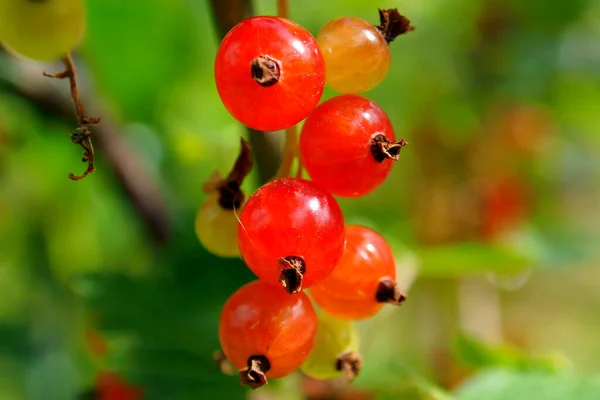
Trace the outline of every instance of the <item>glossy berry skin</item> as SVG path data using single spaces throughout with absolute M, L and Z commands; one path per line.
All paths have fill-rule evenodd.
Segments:
M 344 245 L 344 221 L 342 213 L 335 199 L 327 192 L 311 181 L 295 178 L 283 178 L 265 184 L 249 197 L 240 216 L 241 223 L 238 228 L 238 243 L 242 257 L 248 266 L 260 279 L 272 284 L 278 284 L 281 271 L 281 266 L 277 259 L 288 256 L 297 256 L 303 258 L 306 268 L 301 287 L 308 287 L 322 280 L 332 272 L 341 256 Z
M 331 316 L 322 311 L 317 314 L 318 320 L 318 325 L 317 334 L 314 347 L 309 356 L 300 368 L 302 372 L 316 379 L 334 379 L 340 377 L 343 372 L 335 367 L 339 357 L 346 353 L 359 351 L 359 337 L 355 326 L 351 321 L 339 319 Z
M 391 57 L 388 44 L 379 30 L 374 26 L 361 18 L 351 17 L 341 17 L 328 22 L 320 31 L 317 36 L 317 40 L 325 60 L 327 71 L 326 84 L 339 93 L 362 93 L 375 87 L 384 79 L 388 72 L 390 65 Z
M 375 314 L 380 310 L 384 303 L 378 302 L 376 296 L 379 283 L 383 279 L 389 279 L 394 282 L 396 278 L 395 263 L 391 249 L 383 237 L 376 232 L 366 227 L 355 225 L 351 225 L 346 227 L 346 244 L 342 258 L 331 275 L 321 282 L 311 288 L 310 293 L 316 304 L 326 312 L 339 318 L 352 320 L 365 319 Z
M 248 357 L 262 355 L 268 359 L 270 367 L 266 373 L 267 378 L 277 378 L 285 376 L 296 370 L 308 356 L 313 347 L 317 329 L 317 317 L 309 298 L 303 293 L 289 295 L 278 287 L 258 280 L 247 284 L 240 288 L 227 300 L 222 311 L 219 324 L 219 337 L 222 349 L 227 358 L 237 369 L 244 369 L 247 365 Z
M 295 23 L 279 17 L 261 16 L 247 19 L 235 26 L 224 38 L 217 52 L 215 64 L 215 77 L 217 89 L 223 103 L 231 115 L 247 126 L 258 130 L 269 131 L 284 129 L 300 122 L 314 109 L 322 96 L 325 80 L 325 62 L 315 39 L 306 29 Z M 277 82 L 264 85 L 257 82 L 251 70 L 252 62 L 261 56 L 266 56 L 278 65 L 279 77 Z
M 377 161 L 371 152 L 371 141 L 374 136 L 382 134 L 391 141 L 395 141 L 395 134 L 391 123 L 385 112 L 373 101 L 357 95 L 341 95 L 330 99 L 320 104 L 304 123 L 300 138 L 300 153 L 302 163 L 312 180 L 335 195 L 345 197 L 355 197 L 365 195 L 379 186 L 388 175 L 394 163 L 393 159 L 385 159 L 381 162 Z
M 239 249 L 237 243 L 237 233 L 238 221 L 233 210 L 224 209 L 219 203 L 219 194 L 215 193 L 208 197 L 201 206 L 196 216 L 195 223 L 195 232 L 201 244 L 211 253 L 221 257 L 239 257 Z
M 1 0 L 0 5 L 0 39 L 8 50 L 13 54 L 35 60 L 49 61 L 61 58 L 78 45 L 84 34 L 86 23 L 86 14 L 84 5 L 82 0 L 46 0 L 42 1 L 22 0 Z

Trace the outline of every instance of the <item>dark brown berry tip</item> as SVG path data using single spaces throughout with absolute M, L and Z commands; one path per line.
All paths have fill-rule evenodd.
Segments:
M 347 381 L 352 382 L 358 375 L 362 367 L 362 360 L 360 356 L 357 352 L 348 352 L 343 354 L 337 359 L 336 364 L 336 370 L 342 372 L 343 376 Z
M 241 384 L 249 386 L 252 390 L 268 384 L 266 374 L 270 368 L 270 362 L 265 356 L 259 355 L 248 357 L 247 367 L 239 371 Z
M 405 302 L 407 298 L 406 294 L 398 287 L 396 283 L 389 279 L 383 279 L 379 284 L 376 293 L 376 300 L 381 303 L 387 303 L 395 305 L 400 305 Z
M 245 196 L 240 188 L 245 178 L 250 172 L 253 166 L 252 149 L 249 143 L 244 139 L 240 137 L 240 151 L 232 168 L 227 177 L 223 178 L 217 171 L 204 183 L 202 188 L 205 193 L 218 192 L 219 196 L 218 202 L 223 209 L 230 210 L 239 209 L 245 200 Z
M 279 62 L 272 58 L 266 55 L 261 55 L 252 60 L 251 65 L 251 76 L 259 85 L 266 87 L 271 86 L 279 82 L 280 76 L 281 74 Z
M 400 14 L 397 9 L 379 9 L 380 21 L 380 25 L 376 27 L 382 34 L 388 44 L 394 40 L 398 36 L 411 31 L 415 29 L 408 18 Z
M 222 373 L 226 375 L 233 375 L 235 374 L 234 369 L 232 365 L 229 361 L 225 355 L 221 350 L 218 350 L 213 353 L 213 358 L 217 364 Z
M 303 277 L 306 271 L 306 266 L 303 258 L 298 256 L 279 257 L 278 262 L 281 268 L 281 272 L 279 277 L 279 281 L 288 293 L 292 294 L 300 292 L 302 288 Z
M 371 138 L 371 152 L 376 161 L 380 163 L 387 159 L 390 159 L 395 161 L 399 159 L 401 148 L 409 144 L 402 138 L 396 142 L 391 141 L 383 134 L 377 134 Z

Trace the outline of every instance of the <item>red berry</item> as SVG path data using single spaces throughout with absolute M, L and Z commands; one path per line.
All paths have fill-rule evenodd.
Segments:
M 342 213 L 335 199 L 328 193 L 310 181 L 294 178 L 284 178 L 267 183 L 257 190 L 248 200 L 240 216 L 240 224 L 238 228 L 238 242 L 241 254 L 249 268 L 261 279 L 273 284 L 281 282 L 288 292 L 293 293 L 324 279 L 334 268 L 341 256 L 344 244 L 344 222 Z
M 242 123 L 254 129 L 268 131 L 284 129 L 305 119 L 318 103 L 323 93 L 325 77 L 325 63 L 316 41 L 308 31 L 299 25 L 283 18 L 264 16 L 248 18 L 235 26 L 224 38 L 218 50 L 215 65 L 215 78 L 218 92 L 227 110 Z
M 242 286 L 227 301 L 221 314 L 219 325 L 219 338 L 223 351 L 230 362 L 240 370 L 240 376 L 243 383 L 255 388 L 267 383 L 265 377 L 276 378 L 285 376 L 296 370 L 308 356 L 314 345 L 317 326 L 317 317 L 308 297 L 303 292 L 290 296 L 276 286 L 258 280 Z
M 353 225 L 346 228 L 346 243 L 342 258 L 331 275 L 311 288 L 310 292 L 313 299 L 325 312 L 342 319 L 364 319 L 377 313 L 385 302 L 399 304 L 405 300 L 407 296 L 395 285 L 396 275 L 395 263 L 391 249 L 383 237 L 376 232 L 366 227 Z
M 399 154 L 401 147 L 408 144 L 402 139 L 396 143 L 393 128 L 389 119 L 383 110 L 371 100 L 355 95 L 343 95 L 329 99 L 317 107 L 304 123 L 300 139 L 300 151 L 302 163 L 313 180 L 335 195 L 347 197 L 354 197 L 366 194 L 378 187 L 386 178 Z
M 491 178 L 487 190 L 483 193 L 482 206 L 483 210 L 481 233 L 483 238 L 491 240 L 509 232 L 514 229 L 526 218 L 528 201 L 526 186 L 516 177 L 508 177 L 506 178 Z
M 130 384 L 118 375 L 111 372 L 102 372 L 97 376 L 96 391 L 99 400 L 137 400 L 142 399 L 143 393 L 141 389 Z

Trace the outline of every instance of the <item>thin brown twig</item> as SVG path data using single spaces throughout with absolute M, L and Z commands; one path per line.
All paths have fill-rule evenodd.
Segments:
M 169 242 L 171 235 L 171 218 L 168 207 L 160 186 L 143 166 L 136 151 L 127 144 L 120 133 L 121 127 L 108 116 L 102 118 L 102 123 L 95 128 L 94 144 L 100 151 L 109 171 L 113 172 L 116 181 L 123 191 L 124 196 L 138 214 L 140 219 L 146 225 L 155 245 L 163 245 Z M 72 118 L 72 102 L 54 85 L 44 81 L 34 85 L 28 85 L 39 72 L 26 69 L 22 71 L 23 75 L 18 82 L 0 77 L 0 92 L 7 92 L 24 99 L 39 110 L 66 121 Z M 98 102 L 98 98 L 90 91 L 86 90 L 81 96 L 82 102 L 95 114 L 104 114 Z
M 95 171 L 94 158 L 95 154 L 90 131 L 87 125 L 94 125 L 100 123 L 100 118 L 86 117 L 84 111 L 80 98 L 77 86 L 77 76 L 75 66 L 69 52 L 62 58 L 65 65 L 65 70 L 54 74 L 47 72 L 43 72 L 44 76 L 57 79 L 69 79 L 71 96 L 73 101 L 79 127 L 74 130 L 70 135 L 73 143 L 82 147 L 84 151 L 82 161 L 88 163 L 86 170 L 78 176 L 71 172 L 68 177 L 72 180 L 80 180 Z

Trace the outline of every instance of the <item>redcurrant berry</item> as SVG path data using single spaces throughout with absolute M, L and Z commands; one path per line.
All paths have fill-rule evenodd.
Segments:
M 328 22 L 317 35 L 317 40 L 326 62 L 327 74 L 327 84 L 333 89 L 341 93 L 360 93 L 371 89 L 379 84 L 387 74 L 390 66 L 390 55 L 389 44 L 396 36 L 414 29 L 410 24 L 409 20 L 399 14 L 397 10 L 380 10 L 381 25 L 376 27 L 361 18 L 351 17 L 341 17 Z
M 344 245 L 344 222 L 342 213 L 336 201 L 329 193 L 310 181 L 294 178 L 284 178 L 267 183 L 250 196 L 240 215 L 240 224 L 238 228 L 238 242 L 241 254 L 250 269 L 260 278 L 272 284 L 282 283 L 285 289 L 290 293 L 298 292 L 303 287 L 308 287 L 322 280 L 331 273 L 341 256 Z
M 291 297 L 276 286 L 258 280 L 242 286 L 228 299 L 221 314 L 219 325 L 219 338 L 223 351 L 230 362 L 239 369 L 242 383 L 254 388 L 267 384 L 267 378 L 277 378 L 285 376 L 297 369 L 308 356 L 313 347 L 317 328 L 317 317 L 308 297 L 303 292 Z
M 325 64 L 315 39 L 308 31 L 299 25 L 283 18 L 264 16 L 248 18 L 235 26 L 224 38 L 218 50 L 215 65 L 215 77 L 217 89 L 225 107 L 234 117 L 247 126 L 259 130 L 270 131 L 283 129 L 298 123 L 305 118 L 317 105 L 323 93 L 325 77 Z
M 482 219 L 481 234 L 484 239 L 492 240 L 501 236 L 514 229 L 525 219 L 527 211 L 527 194 L 526 186 L 516 177 L 508 177 L 506 178 L 492 178 L 483 194 L 482 205 Z
M 402 139 L 396 143 L 392 125 L 384 111 L 372 101 L 366 98 L 354 95 L 343 95 L 329 99 L 317 107 L 304 123 L 300 138 L 300 152 L 302 164 L 312 179 L 334 195 L 346 197 L 354 197 L 366 194 L 378 187 L 385 180 L 391 169 L 394 161 L 398 159 L 401 148 L 408 143 Z
M 346 243 L 342 258 L 331 275 L 321 282 L 313 286 L 310 290 L 313 300 L 326 312 L 339 318 L 348 319 L 364 319 L 377 313 L 384 303 L 400 304 L 406 299 L 406 295 L 398 288 L 395 282 L 396 276 L 395 263 L 392 251 L 386 241 L 376 232 L 363 226 L 351 225 L 346 228 Z
M 301 371 L 310 376 L 317 379 L 332 379 L 337 378 L 343 375 L 347 380 L 353 380 L 360 370 L 362 362 L 358 353 L 359 343 L 358 333 L 353 323 L 347 320 L 338 319 L 329 315 L 324 312 L 317 313 L 318 321 L 318 325 L 317 334 L 314 347 L 306 361 L 301 366 Z

